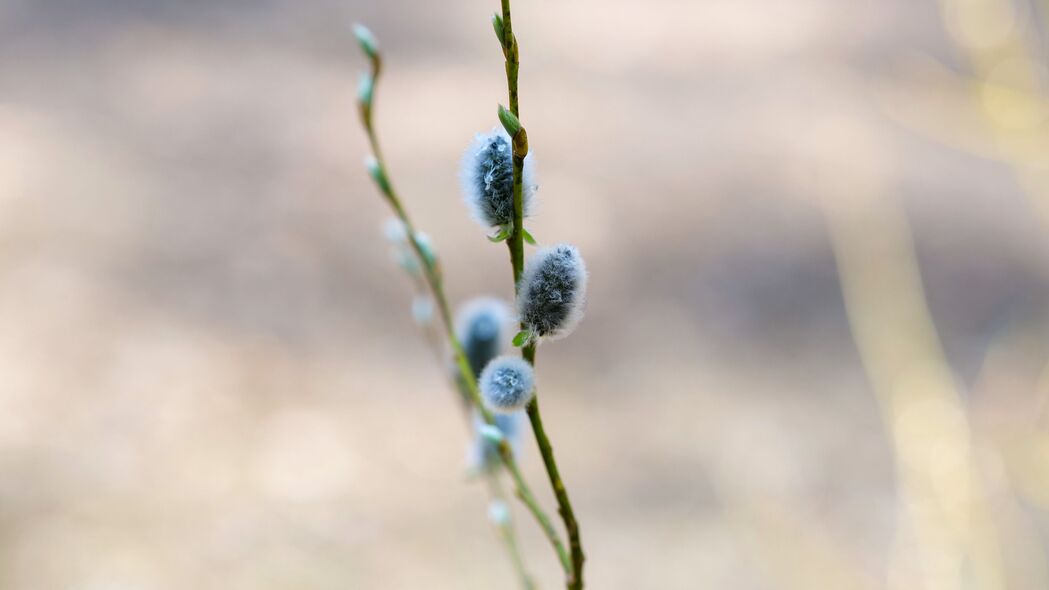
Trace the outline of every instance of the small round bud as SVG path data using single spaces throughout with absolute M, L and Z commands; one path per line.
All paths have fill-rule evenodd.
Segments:
M 521 321 L 533 339 L 557 339 L 568 335 L 581 320 L 585 301 L 587 273 L 583 260 L 575 246 L 561 244 L 551 247 L 539 249 L 529 259 L 522 274 L 518 287 L 517 310 Z
M 386 220 L 383 225 L 383 234 L 388 241 L 393 244 L 406 244 L 407 240 L 407 230 L 403 222 L 399 219 L 395 217 L 391 217 Z
M 483 423 L 478 429 L 480 436 L 487 442 L 493 445 L 499 445 L 505 440 L 505 436 L 499 427 L 493 424 Z
M 405 271 L 412 276 L 418 276 L 422 273 L 416 258 L 412 252 L 405 247 L 394 248 L 391 254 L 392 259 Z
M 434 268 L 436 265 L 437 257 L 435 248 L 431 239 L 425 232 L 415 232 L 415 242 L 421 251 L 426 263 L 430 268 Z
M 384 195 L 389 196 L 391 192 L 391 187 L 384 171 L 378 161 L 374 156 L 369 156 L 365 158 L 365 165 L 369 173 L 373 180 L 383 193 Z
M 456 335 L 462 346 L 473 374 L 478 375 L 489 362 L 503 351 L 509 333 L 510 313 L 509 306 L 501 300 L 493 297 L 479 297 L 469 301 L 460 307 L 456 315 Z
M 363 52 L 372 60 L 376 59 L 378 52 L 378 43 L 372 32 L 364 25 L 358 23 L 353 25 L 353 32 Z
M 488 516 L 492 523 L 498 526 L 506 526 L 510 521 L 510 513 L 509 508 L 503 500 L 494 499 L 489 503 Z
M 475 410 L 472 421 L 474 430 L 474 439 L 470 449 L 470 461 L 472 469 L 480 472 L 497 468 L 500 464 L 499 443 L 504 440 L 509 444 L 515 456 L 520 455 L 522 424 L 526 419 L 523 412 L 515 412 L 507 414 L 494 414 L 494 425 L 489 425 L 485 423 L 479 414 Z
M 429 325 L 433 318 L 434 306 L 434 302 L 431 296 L 427 295 L 419 295 L 414 298 L 412 304 L 412 316 L 417 323 L 423 326 Z
M 532 399 L 534 392 L 534 373 L 531 365 L 519 357 L 507 356 L 500 356 L 490 361 L 481 374 L 479 380 L 479 387 L 485 403 L 495 413 L 508 413 L 523 409 Z
M 486 228 L 506 226 L 513 222 L 513 170 L 511 137 L 501 128 L 496 128 L 486 134 L 478 134 L 464 155 L 460 174 L 465 202 L 475 220 Z M 529 152 L 524 161 L 522 195 L 522 215 L 526 218 L 532 214 L 535 189 L 533 155 Z
M 408 243 L 408 232 L 406 226 L 399 218 L 391 217 L 384 222 L 382 229 L 385 238 L 391 245 L 391 255 L 394 261 L 412 276 L 419 276 L 421 270 L 415 254 L 411 249 Z

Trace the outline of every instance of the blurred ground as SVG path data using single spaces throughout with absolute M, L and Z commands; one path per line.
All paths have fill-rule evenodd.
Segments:
M 479 293 L 511 294 L 506 251 L 487 242 L 459 202 L 455 168 L 473 133 L 491 128 L 506 85 L 488 19 L 498 2 L 444 2 L 0 0 L 0 588 L 17 589 L 511 588 L 510 569 L 485 516 L 483 488 L 464 482 L 466 434 L 442 377 L 408 313 L 412 287 L 391 261 L 379 227 L 388 214 L 359 165 L 366 151 L 353 102 L 361 60 L 349 30 L 355 20 L 369 23 L 387 52 L 387 76 L 378 91 L 378 122 L 393 174 L 417 222 L 436 240 L 455 302 Z M 966 89 L 977 68 L 956 39 L 991 19 L 951 20 L 950 3 L 834 1 L 517 0 L 513 19 L 522 49 L 522 115 L 538 160 L 541 207 L 532 231 L 542 241 L 571 241 L 580 247 L 592 272 L 587 318 L 572 338 L 542 347 L 538 362 L 544 414 L 584 531 L 590 587 L 751 589 L 920 587 L 906 570 L 887 575 L 894 552 L 907 552 L 892 442 L 852 338 L 824 211 L 861 211 L 866 196 L 901 204 L 908 215 L 933 317 L 976 436 L 1008 589 L 1045 588 L 1047 472 L 1010 468 L 1013 453 L 1044 466 L 1045 449 L 1001 435 L 1047 428 L 1035 391 L 1046 360 L 1047 251 L 1040 199 L 1017 175 Z M 517 509 L 527 560 L 547 589 L 559 586 L 556 564 L 533 524 Z M 1043 5 L 1016 4 L 1005 30 L 1037 36 Z M 536 453 L 529 447 L 523 463 L 545 504 L 553 509 Z

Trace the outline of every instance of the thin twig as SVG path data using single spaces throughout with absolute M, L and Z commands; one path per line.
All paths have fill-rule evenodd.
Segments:
M 527 407 L 527 412 L 558 506 L 558 510 L 565 525 L 569 540 L 572 569 L 566 586 L 573 590 L 583 588 L 583 565 L 585 560 L 578 523 L 575 517 L 571 502 L 557 466 L 553 449 L 544 429 L 538 403 L 538 391 Z M 534 365 L 535 345 L 528 345 L 523 352 L 524 358 Z

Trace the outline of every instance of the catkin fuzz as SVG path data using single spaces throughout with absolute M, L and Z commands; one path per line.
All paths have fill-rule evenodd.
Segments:
M 503 129 L 497 128 L 486 134 L 478 134 L 464 155 L 460 173 L 464 200 L 473 218 L 485 228 L 504 227 L 513 223 L 513 171 L 511 139 Z M 522 214 L 526 219 L 533 212 L 535 187 L 533 180 L 534 174 L 534 160 L 530 151 L 524 160 L 522 180 Z
M 480 392 L 487 407 L 495 413 L 510 413 L 524 408 L 532 399 L 534 392 L 534 373 L 531 365 L 519 357 L 506 355 L 498 357 L 490 362 L 481 373 L 479 381 Z
M 587 273 L 584 261 L 575 247 L 567 244 L 538 249 L 529 259 L 522 273 L 518 287 L 517 310 L 521 322 L 535 340 L 563 338 L 571 333 L 582 319 L 586 293 Z

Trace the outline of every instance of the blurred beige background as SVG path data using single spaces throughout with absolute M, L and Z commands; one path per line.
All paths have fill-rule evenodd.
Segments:
M 570 241 L 580 247 L 592 272 L 586 321 L 571 338 L 541 347 L 538 364 L 544 415 L 584 531 L 590 587 L 597 589 L 1045 588 L 1049 497 L 1047 262 L 1045 3 L 998 0 L 916 1 L 515 0 L 514 20 L 522 51 L 522 114 L 538 161 L 540 212 L 530 227 L 541 242 Z M 456 166 L 473 133 L 491 128 L 506 86 L 489 19 L 498 2 L 0 0 L 0 587 L 13 590 L 514 588 L 512 572 L 486 516 L 484 487 L 464 481 L 467 436 L 442 374 L 410 317 L 411 285 L 391 260 L 380 227 L 389 214 L 360 166 L 367 149 L 356 120 L 355 84 L 364 64 L 349 30 L 355 20 L 370 24 L 387 54 L 377 118 L 394 179 L 415 219 L 437 242 L 454 302 L 482 293 L 511 296 L 507 251 L 486 241 L 459 201 Z M 908 350 L 937 343 L 905 330 L 927 321 L 907 300 L 908 227 L 947 366 Z M 514 506 L 527 560 L 544 589 L 560 586 L 558 568 L 537 528 Z M 936 379 L 879 378 L 895 349 L 902 364 L 928 362 Z M 554 508 L 534 447 L 528 445 L 522 462 L 547 508 Z M 892 409 L 914 391 L 939 401 L 918 417 Z M 837 261 L 851 261 L 858 297 L 846 306 Z M 922 522 L 922 500 L 959 500 Z M 855 345 L 850 314 L 876 344 Z

